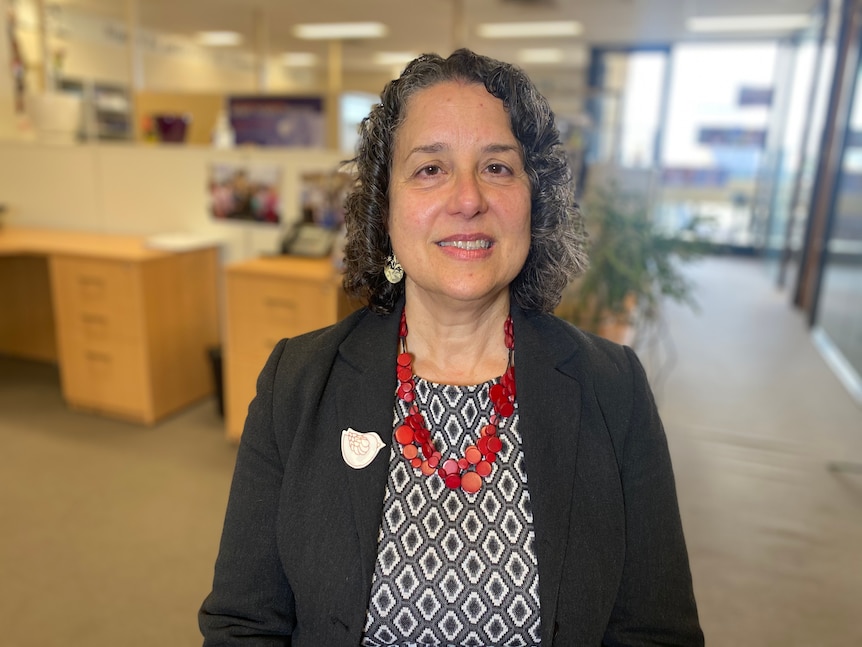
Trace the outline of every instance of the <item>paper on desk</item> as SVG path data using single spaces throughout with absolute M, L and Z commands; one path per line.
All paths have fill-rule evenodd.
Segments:
M 188 251 L 215 246 L 219 246 L 225 242 L 224 237 L 209 233 L 179 232 L 158 234 L 150 236 L 146 239 L 146 246 L 150 248 L 168 251 Z

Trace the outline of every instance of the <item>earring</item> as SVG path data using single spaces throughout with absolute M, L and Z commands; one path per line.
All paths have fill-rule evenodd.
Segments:
M 403 269 L 393 251 L 393 253 L 388 256 L 385 262 L 384 269 L 384 274 L 388 282 L 395 284 L 399 283 L 403 279 L 404 273 Z

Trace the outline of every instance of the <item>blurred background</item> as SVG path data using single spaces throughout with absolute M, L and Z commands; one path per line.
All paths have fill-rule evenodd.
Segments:
M 209 586 L 235 453 L 255 377 L 275 340 L 331 323 L 355 307 L 338 288 L 341 203 L 349 181 L 340 162 L 351 157 L 358 123 L 407 61 L 423 52 L 447 53 L 461 46 L 522 66 L 551 102 L 573 168 L 576 191 L 593 240 L 593 268 L 566 291 L 558 315 L 634 346 L 646 365 L 668 431 L 704 630 L 711 646 L 862 646 L 862 167 L 861 0 L 445 0 L 420 4 L 385 0 L 289 3 L 272 0 L 0 0 L 0 401 L 0 612 L 7 646 L 199 644 L 195 613 Z

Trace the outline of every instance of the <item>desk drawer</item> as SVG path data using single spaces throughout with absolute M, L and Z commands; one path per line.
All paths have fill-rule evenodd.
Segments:
M 61 373 L 64 396 L 71 405 L 118 413 L 128 416 L 145 418 L 150 415 L 151 391 L 145 353 L 142 346 L 131 344 L 94 345 L 64 344 L 62 349 Z
M 335 323 L 337 316 L 337 286 L 326 282 L 316 282 L 286 279 L 265 279 L 229 274 L 227 279 L 228 343 L 232 345 L 235 352 L 247 353 L 253 356 L 266 355 L 281 338 L 294 336 Z
M 115 341 L 141 342 L 143 338 L 142 325 L 143 319 L 139 269 L 137 265 L 125 262 L 63 257 L 54 257 L 51 262 L 53 293 L 56 315 L 60 326 L 65 333 L 83 340 L 100 342 Z

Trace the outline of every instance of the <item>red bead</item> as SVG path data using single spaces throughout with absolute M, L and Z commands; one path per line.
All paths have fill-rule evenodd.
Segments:
M 435 451 L 434 447 L 430 443 L 426 443 L 422 445 L 422 453 L 425 458 L 431 458 Z
M 480 462 L 482 457 L 482 454 L 479 449 L 475 446 L 471 446 L 466 449 L 465 454 L 465 458 L 469 463 L 474 465 Z
M 406 402 L 409 403 L 413 402 L 415 398 L 415 394 L 411 391 L 402 396 L 401 399 Z
M 448 459 L 443 463 L 442 468 L 446 475 L 450 475 L 455 474 L 459 471 L 459 467 L 457 461 L 453 459 Z
M 412 358 L 410 354 L 405 352 L 398 354 L 397 360 L 397 364 L 400 366 L 409 368 L 412 362 Z M 411 372 L 411 378 L 412 376 L 412 370 Z
M 508 417 L 512 415 L 514 411 L 514 405 L 510 402 L 506 402 L 500 406 L 500 415 L 504 417 Z
M 464 457 L 463 457 L 457 460 L 457 462 L 458 466 L 461 471 L 468 469 L 470 465 L 469 461 Z
M 489 451 L 493 453 L 498 453 L 502 448 L 502 442 L 500 438 L 496 436 L 488 438 L 487 446 Z
M 461 478 L 461 487 L 465 492 L 473 494 L 477 492 L 481 489 L 482 481 L 480 475 L 475 472 L 466 472 Z
M 412 381 L 412 371 L 409 366 L 399 366 L 397 369 L 397 376 L 400 382 L 405 382 Z
M 457 474 L 449 474 L 445 479 L 445 485 L 450 489 L 458 489 L 461 484 L 461 476 Z
M 506 398 L 505 388 L 501 384 L 497 383 L 490 387 L 489 396 L 492 401 L 495 405 L 500 401 L 505 400 Z
M 414 439 L 414 432 L 408 425 L 402 425 L 398 427 L 395 433 L 395 439 L 402 445 L 407 445 L 412 443 Z
M 411 460 L 417 457 L 418 453 L 416 446 L 412 444 L 402 446 L 402 454 L 406 459 Z
M 439 464 L 440 456 L 436 454 L 432 454 L 427 461 L 429 466 L 432 470 L 437 468 Z
M 483 456 L 488 453 L 488 444 L 489 436 L 483 436 L 478 440 L 476 446 Z
M 497 431 L 497 428 L 495 424 L 489 424 L 484 426 L 481 432 L 482 436 L 489 436 L 496 435 Z
M 428 476 L 432 475 L 435 471 L 435 467 L 431 466 L 429 461 L 423 461 L 421 465 L 420 469 L 424 476 Z
M 420 468 L 422 464 L 422 459 L 417 457 L 414 457 L 414 458 L 410 460 L 411 464 L 414 468 Z
M 497 456 L 498 455 L 492 452 L 490 452 L 485 455 L 485 461 L 490 464 L 495 462 Z
M 476 473 L 483 477 L 489 476 L 492 470 L 492 467 L 490 463 L 486 461 L 481 461 L 476 465 L 475 469 Z

